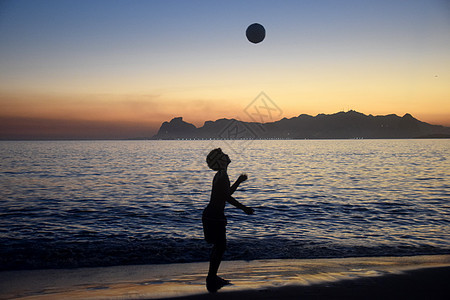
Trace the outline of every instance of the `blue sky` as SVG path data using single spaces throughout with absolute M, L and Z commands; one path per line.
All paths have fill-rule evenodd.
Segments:
M 262 90 L 272 97 L 289 117 L 301 114 L 332 113 L 344 108 L 352 108 L 368 114 L 396 113 L 401 114 L 408 112 L 427 121 L 440 123 L 450 120 L 449 96 L 450 66 L 450 3 L 444 0 L 378 1 L 147 1 L 71 1 L 17 0 L 0 2 L 0 104 L 7 108 L 9 116 L 16 114 L 44 118 L 49 117 L 28 108 L 36 105 L 54 107 L 53 117 L 57 117 L 57 111 L 67 111 L 76 98 L 83 114 L 98 115 L 97 106 L 139 101 L 148 111 L 147 116 L 129 114 L 121 117 L 117 107 L 117 120 L 132 118 L 155 124 L 177 115 L 182 115 L 198 125 L 204 120 L 239 115 L 243 103 L 249 102 Z M 263 24 L 267 31 L 266 39 L 256 46 L 245 40 L 245 28 L 254 21 Z M 12 96 L 19 101 L 16 108 L 11 102 Z M 50 104 L 43 99 L 58 98 Z M 94 108 L 89 108 L 87 103 L 95 103 Z

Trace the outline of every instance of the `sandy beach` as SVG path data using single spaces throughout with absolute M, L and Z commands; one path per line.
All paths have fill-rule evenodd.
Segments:
M 281 287 L 275 287 L 228 292 L 224 291 L 213 295 L 203 294 L 188 296 L 169 298 L 178 300 L 203 299 L 311 299 L 447 299 L 450 294 L 450 267 L 440 267 L 406 271 L 399 274 L 390 274 L 381 276 L 353 279 L 349 279 L 333 282 L 329 282 L 317 284 L 312 284 L 308 286 L 300 285 L 292 285 Z
M 232 299 L 373 299 L 377 298 L 400 299 L 443 299 L 450 291 L 450 255 L 435 255 L 429 256 L 317 259 L 238 261 L 224 261 L 219 274 L 234 284 L 225 287 L 215 294 L 208 294 L 204 285 L 206 271 L 209 265 L 205 262 L 198 263 L 122 266 L 94 268 L 16 271 L 8 271 L 0 272 L 0 299 Z

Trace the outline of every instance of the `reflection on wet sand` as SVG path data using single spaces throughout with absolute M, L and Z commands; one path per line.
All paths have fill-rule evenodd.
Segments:
M 101 299 L 115 299 L 124 298 L 135 299 L 144 298 L 148 299 L 208 294 L 204 284 L 208 263 L 195 263 L 158 265 L 125 266 L 60 270 L 12 271 L 0 272 L 0 299 L 84 299 L 88 298 Z M 296 286 L 308 287 L 319 284 L 333 284 L 339 281 L 378 277 L 386 275 L 397 274 L 416 269 L 450 266 L 450 255 L 431 256 L 355 258 L 288 260 L 232 261 L 224 261 L 221 270 L 221 275 L 232 281 L 233 285 L 225 287 L 218 294 L 229 292 L 257 291 Z

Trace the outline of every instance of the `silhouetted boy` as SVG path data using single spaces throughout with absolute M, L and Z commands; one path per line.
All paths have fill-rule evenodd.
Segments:
M 217 172 L 213 180 L 210 202 L 204 210 L 202 218 L 205 240 L 209 243 L 213 244 L 210 260 L 209 272 L 206 281 L 208 291 L 215 292 L 223 286 L 231 283 L 230 282 L 217 276 L 217 272 L 222 259 L 223 254 L 226 249 L 226 229 L 227 221 L 224 212 L 226 201 L 236 207 L 241 209 L 247 214 L 253 214 L 254 210 L 240 203 L 231 196 L 237 188 L 239 184 L 247 179 L 247 175 L 242 174 L 231 187 L 227 171 L 228 165 L 231 161 L 227 155 L 223 153 L 221 149 L 218 148 L 211 151 L 208 155 L 206 160 L 209 167 Z

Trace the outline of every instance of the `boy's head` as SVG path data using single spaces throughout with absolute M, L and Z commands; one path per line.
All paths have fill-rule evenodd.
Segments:
M 225 169 L 231 161 L 228 156 L 228 155 L 222 152 L 221 148 L 217 148 L 213 150 L 207 155 L 206 161 L 209 167 L 213 170 L 217 171 L 221 169 Z

